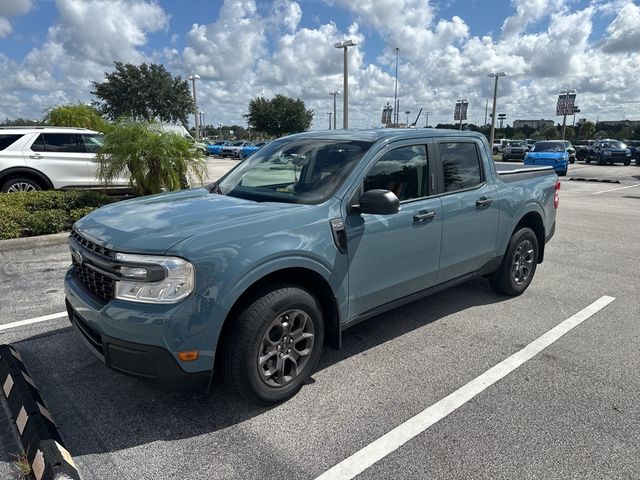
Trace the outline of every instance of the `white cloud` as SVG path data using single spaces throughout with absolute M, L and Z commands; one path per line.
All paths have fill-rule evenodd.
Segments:
M 603 52 L 611 53 L 623 53 L 640 52 L 640 6 L 636 5 L 632 2 L 627 2 L 619 11 L 617 16 L 607 29 L 608 36 L 604 41 L 602 45 Z
M 0 38 L 3 38 L 9 35 L 13 30 L 12 26 L 9 20 L 12 17 L 23 15 L 29 12 L 33 6 L 32 0 L 6 0 L 0 3 Z

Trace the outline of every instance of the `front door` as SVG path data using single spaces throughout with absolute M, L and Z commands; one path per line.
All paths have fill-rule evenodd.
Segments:
M 400 212 L 390 215 L 352 214 L 347 216 L 345 223 L 348 245 L 349 275 L 349 320 L 374 308 L 427 288 L 434 283 L 438 271 L 442 228 L 442 211 L 441 200 L 437 197 L 430 197 L 433 171 L 429 166 L 426 144 L 410 144 L 397 147 L 388 147 L 381 152 L 363 180 L 363 191 L 374 189 L 392 190 L 400 200 Z

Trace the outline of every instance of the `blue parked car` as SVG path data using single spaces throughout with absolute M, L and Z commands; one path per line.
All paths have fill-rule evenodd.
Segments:
M 248 157 L 264 146 L 264 145 L 269 142 L 261 142 L 252 144 L 249 145 L 245 145 L 241 150 L 240 154 L 241 158 L 246 158 Z
M 217 141 L 215 142 L 206 146 L 206 150 L 208 155 L 216 155 L 220 156 L 222 152 L 223 147 L 230 145 L 232 143 L 229 141 Z
M 539 166 L 552 166 L 559 176 L 563 176 L 567 174 L 569 159 L 569 153 L 563 141 L 541 141 L 534 144 L 524 158 L 524 165 Z

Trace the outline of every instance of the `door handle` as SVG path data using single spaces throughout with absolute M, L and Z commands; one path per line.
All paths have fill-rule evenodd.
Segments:
M 29 158 L 36 159 L 42 158 L 42 155 L 38 154 L 32 154 L 34 155 L 29 155 Z
M 414 222 L 419 223 L 434 219 L 436 216 L 436 212 L 434 211 L 423 211 L 415 214 L 414 214 L 413 218 Z
M 494 201 L 490 198 L 482 197 L 480 199 L 476 200 L 476 207 L 480 208 L 484 208 L 490 206 L 493 202 Z

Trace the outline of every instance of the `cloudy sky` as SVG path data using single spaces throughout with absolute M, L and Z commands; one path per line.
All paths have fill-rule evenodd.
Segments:
M 492 97 L 493 81 L 486 76 L 491 71 L 506 71 L 508 76 L 500 79 L 498 112 L 507 114 L 508 123 L 515 119 L 553 118 L 558 91 L 576 88 L 580 117 L 591 119 L 640 119 L 640 4 L 631 0 L 287 0 L 272 1 L 229 0 L 0 0 L 0 118 L 42 118 L 44 109 L 62 103 L 91 101 L 91 81 L 100 81 L 115 61 L 163 63 L 174 75 L 199 74 L 198 99 L 207 124 L 244 124 L 248 101 L 258 95 L 272 96 L 278 93 L 300 98 L 315 111 L 314 129 L 326 128 L 332 104 L 331 90 L 342 90 L 342 52 L 332 45 L 349 37 L 359 44 L 350 50 L 350 127 L 362 128 L 379 125 L 383 105 L 394 100 L 395 48 L 399 48 L 398 94 L 403 122 L 409 109 L 412 121 L 420 108 L 430 112 L 429 123 L 452 122 L 454 104 L 457 97 L 469 98 L 469 121 L 484 124 L 486 100 Z M 338 124 L 343 115 L 339 96 Z

